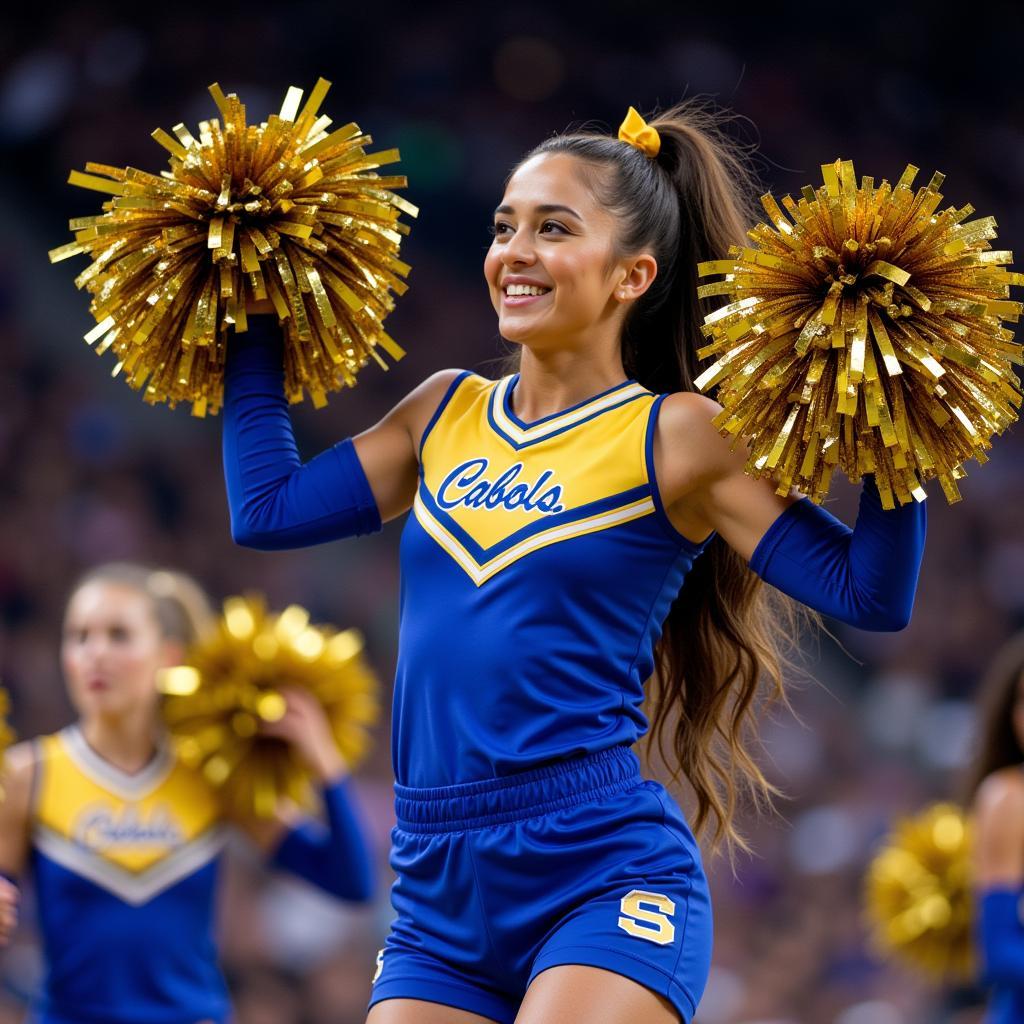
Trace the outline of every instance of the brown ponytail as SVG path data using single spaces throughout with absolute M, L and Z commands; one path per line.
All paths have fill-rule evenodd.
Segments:
M 786 701 L 784 677 L 803 622 L 820 622 L 816 614 L 762 585 L 743 560 L 717 534 L 694 565 L 666 620 L 655 654 L 655 671 L 646 691 L 652 726 L 646 743 L 655 744 L 675 781 L 682 772 L 696 796 L 695 832 L 701 833 L 713 820 L 712 843 L 747 849 L 732 820 L 741 797 L 766 807 L 776 792 L 751 755 L 758 715 L 768 703 Z M 582 131 L 553 137 L 532 150 L 522 162 L 543 153 L 569 153 L 584 162 L 586 179 L 602 206 L 620 217 L 619 254 L 651 251 L 660 269 L 651 287 L 633 306 L 623 326 L 621 345 L 625 373 L 655 393 L 691 391 L 703 367 L 697 357 L 703 320 L 722 300 L 697 298 L 697 263 L 726 257 L 730 245 L 742 244 L 753 216 L 756 181 L 742 150 L 725 136 L 722 116 L 690 100 L 649 119 L 662 139 L 656 159 L 608 135 Z M 671 725 L 671 755 L 665 755 L 664 732 Z

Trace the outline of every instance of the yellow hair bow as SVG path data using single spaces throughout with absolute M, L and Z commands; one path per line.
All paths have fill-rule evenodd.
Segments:
M 655 128 L 647 124 L 643 118 L 631 105 L 618 131 L 618 138 L 638 149 L 651 159 L 656 157 L 660 149 L 661 142 L 659 134 Z

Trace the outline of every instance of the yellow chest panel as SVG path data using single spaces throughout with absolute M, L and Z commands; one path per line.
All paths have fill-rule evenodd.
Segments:
M 199 775 L 180 762 L 169 747 L 160 750 L 151 764 L 137 774 L 125 774 L 103 760 L 89 747 L 77 726 L 39 739 L 34 822 L 34 843 L 46 856 L 135 902 L 131 895 L 151 894 L 206 863 L 222 846 L 220 806 L 212 789 Z
M 421 480 L 413 510 L 419 522 L 479 585 L 499 571 L 542 546 L 616 525 L 654 512 L 645 454 L 649 416 L 655 396 L 631 380 L 552 417 L 528 425 L 514 415 L 511 398 L 515 376 L 493 381 L 468 373 L 458 380 L 427 430 L 421 451 Z

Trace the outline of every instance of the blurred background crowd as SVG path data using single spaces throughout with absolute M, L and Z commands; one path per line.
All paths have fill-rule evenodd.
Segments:
M 211 4 L 123 5 L 92 0 L 23 11 L 0 34 L 0 676 L 13 693 L 15 728 L 24 737 L 60 728 L 71 716 L 56 661 L 63 601 L 75 577 L 98 561 L 127 558 L 179 567 L 196 575 L 216 598 L 258 587 L 278 606 L 298 600 L 319 620 L 362 629 L 388 698 L 396 645 L 399 520 L 375 536 L 309 551 L 265 555 L 236 548 L 230 541 L 220 468 L 219 423 L 144 405 L 80 339 L 91 325 L 85 296 L 70 281 L 85 260 L 49 266 L 45 252 L 67 240 L 67 218 L 97 212 L 100 198 L 65 185 L 68 171 L 91 161 L 159 170 L 166 156 L 148 133 L 215 115 L 207 84 L 240 93 L 253 120 L 277 109 L 289 84 L 310 88 L 320 75 L 335 83 L 323 108 L 339 122 L 355 119 L 384 147 L 400 146 L 411 199 L 423 210 L 402 253 L 414 269 L 388 330 L 410 353 L 386 374 L 371 365 L 355 390 L 294 417 L 306 455 L 367 427 L 432 370 L 455 364 L 493 376 L 504 353 L 480 271 L 491 215 L 511 163 L 548 133 L 589 120 L 616 127 L 630 103 L 643 110 L 702 94 L 748 118 L 733 125 L 740 141 L 758 144 L 757 167 L 766 187 L 780 195 L 820 181 L 821 162 L 852 157 L 859 172 L 895 181 L 907 163 L 945 172 L 947 201 L 997 216 L 1001 248 L 1020 248 L 1024 221 L 1017 193 L 1024 168 L 1024 95 L 1016 85 L 1022 18 L 1017 4 L 994 2 L 953 19 L 925 6 L 889 5 L 884 12 L 794 4 L 767 15 L 743 17 L 741 9 L 633 2 L 627 19 L 582 4 L 446 5 Z M 899 635 L 865 634 L 835 626 L 836 637 L 808 637 L 806 665 L 813 682 L 799 682 L 793 698 L 802 721 L 782 715 L 765 724 L 769 772 L 787 790 L 778 817 L 743 822 L 756 853 L 731 869 L 723 858 L 708 863 L 715 893 L 716 957 L 699 1024 L 967 1024 L 980 1019 L 981 992 L 930 988 L 874 955 L 866 942 L 861 895 L 863 866 L 895 817 L 954 791 L 972 744 L 975 688 L 992 650 L 1024 623 L 1023 441 L 1019 426 L 998 441 L 985 468 L 969 464 L 962 503 L 949 508 L 937 486 L 930 488 L 929 539 L 913 622 Z M 389 922 L 387 853 L 392 783 L 386 714 L 357 785 L 382 871 L 377 904 L 359 910 L 330 904 L 300 883 L 269 876 L 244 844 L 233 850 L 221 908 L 222 949 L 241 1024 L 350 1024 L 362 1021 L 375 961 Z M 17 941 L 0 956 L 0 1024 L 18 1022 L 39 970 L 29 892 Z M 844 483 L 835 486 L 829 509 L 852 525 L 858 492 Z

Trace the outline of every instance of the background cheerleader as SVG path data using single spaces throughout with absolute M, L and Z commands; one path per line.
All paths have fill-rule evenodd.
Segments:
M 32 871 L 48 970 L 33 1018 L 43 1024 L 71 1024 L 100 1020 L 128 1024 L 201 1019 L 220 1022 L 229 1017 L 227 994 L 217 964 L 213 916 L 218 861 L 227 824 L 243 830 L 275 866 L 299 875 L 340 899 L 366 901 L 373 895 L 373 875 L 361 825 L 351 802 L 345 767 L 319 705 L 302 691 L 287 690 L 287 711 L 279 721 L 265 726 L 266 733 L 292 745 L 320 785 L 326 825 L 299 819 L 285 806 L 274 821 L 227 819 L 210 784 L 177 759 L 161 725 L 155 677 L 160 668 L 181 662 L 188 646 L 210 622 L 206 596 L 189 576 L 127 564 L 109 564 L 91 571 L 73 588 L 64 617 L 61 656 L 69 694 L 80 718 L 61 732 L 12 747 L 7 756 L 6 800 L 0 807 L 0 870 L 6 877 L 0 896 L 0 942 L 11 932 L 19 876 Z
M 974 829 L 973 848 L 973 873 L 976 890 L 976 932 L 981 979 L 994 988 L 988 1020 L 992 1024 L 1021 1024 L 1024 1020 L 1024 924 L 1021 913 L 1021 901 L 1024 896 L 1024 633 L 1018 633 L 997 652 L 982 686 L 983 700 L 977 739 L 977 755 L 970 774 L 967 795 L 973 802 Z

